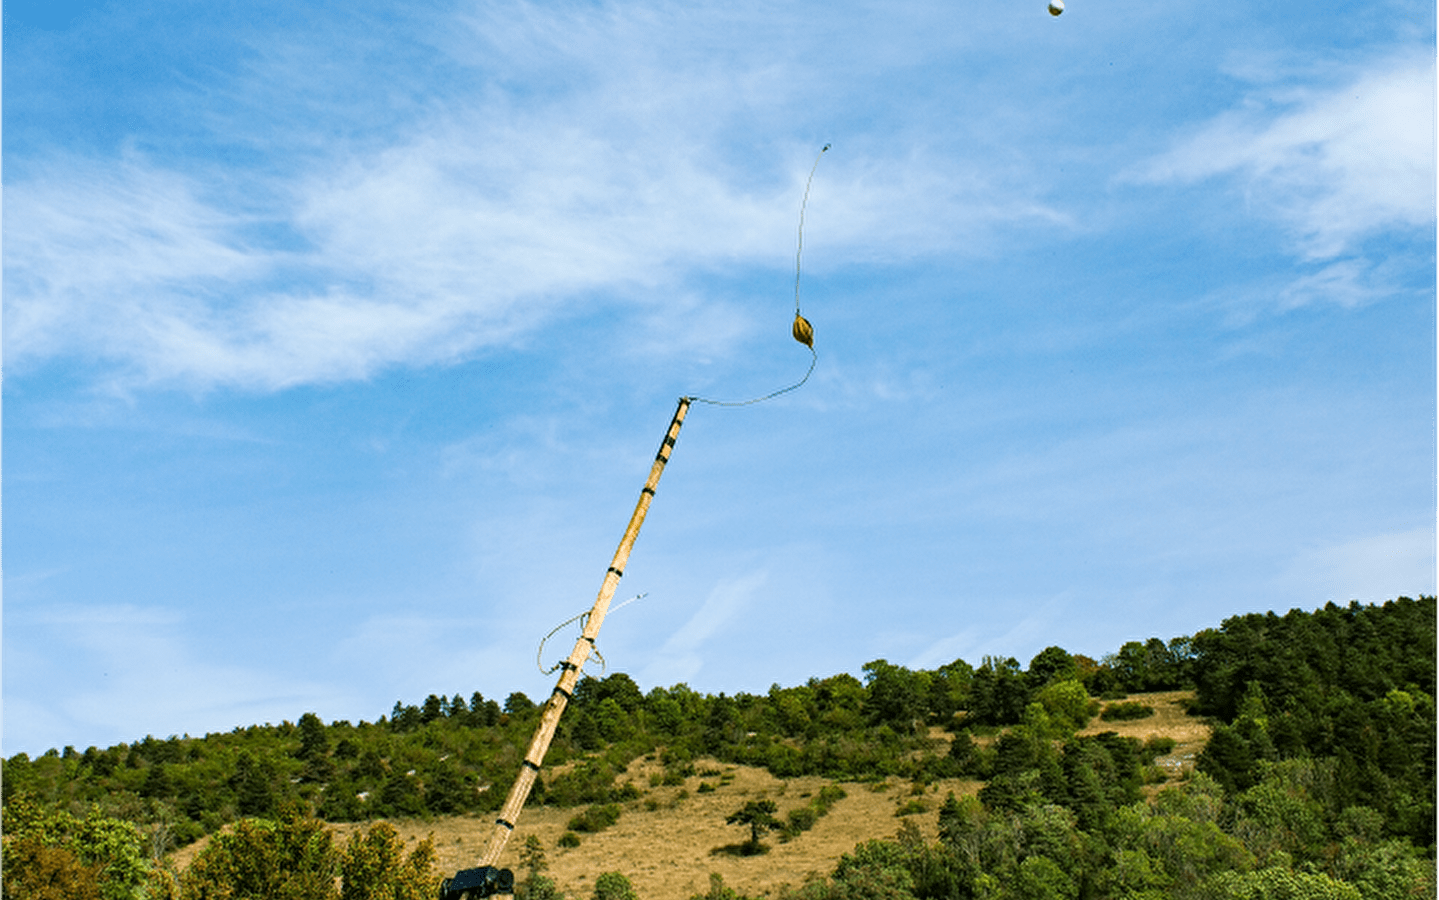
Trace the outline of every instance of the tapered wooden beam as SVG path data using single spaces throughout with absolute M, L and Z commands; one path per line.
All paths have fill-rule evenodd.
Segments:
M 597 598 L 584 624 L 581 635 L 568 659 L 561 664 L 561 674 L 544 710 L 518 775 L 500 812 L 493 835 L 482 858 L 482 866 L 496 866 L 532 788 L 563 713 L 571 698 L 583 666 L 590 658 L 598 635 L 666 465 L 691 402 L 691 398 L 682 396 L 622 539 L 606 574 Z

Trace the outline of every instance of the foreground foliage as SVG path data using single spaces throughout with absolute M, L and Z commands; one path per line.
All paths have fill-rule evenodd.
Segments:
M 4 816 L 3 888 L 5 900 L 24 898 L 39 900 L 70 898 L 101 898 L 105 900 L 124 900 L 141 895 L 152 871 L 144 852 L 142 834 L 133 824 L 106 816 L 93 807 L 83 818 L 64 810 L 42 807 L 22 797 L 5 805 Z
M 318 820 L 293 812 L 278 820 L 242 819 L 233 830 L 218 834 L 178 878 L 168 895 L 173 900 L 221 900 L 225 898 L 272 898 L 276 900 L 432 900 L 438 893 L 440 877 L 434 868 L 435 855 L 432 843 L 426 839 L 407 855 L 397 831 L 387 822 L 374 823 L 366 831 L 354 833 L 342 849 L 336 849 L 330 832 Z
M 1302 766 L 1269 768 L 1254 790 L 1229 801 L 1218 783 L 1203 774 L 1186 786 L 1164 789 L 1153 804 L 1138 802 L 1114 808 L 1093 827 L 1082 827 L 1072 808 L 1040 798 L 1014 809 L 993 809 L 972 798 L 948 801 L 941 812 L 939 841 L 927 844 L 912 826 L 903 827 L 894 841 L 868 841 L 843 858 L 830 879 L 787 893 L 788 900 L 821 900 L 979 898 L 990 900 L 1076 900 L 1083 898 L 1203 900 L 1393 900 L 1432 897 L 1435 889 L 1433 861 L 1407 842 L 1362 833 L 1368 814 L 1342 815 L 1326 826 L 1324 805 L 1303 787 L 1316 774 Z

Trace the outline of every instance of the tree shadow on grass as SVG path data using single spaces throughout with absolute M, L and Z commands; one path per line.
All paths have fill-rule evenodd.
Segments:
M 768 853 L 771 849 L 767 844 L 745 841 L 740 843 L 730 844 L 713 848 L 709 853 L 713 856 L 721 856 L 750 857 Z

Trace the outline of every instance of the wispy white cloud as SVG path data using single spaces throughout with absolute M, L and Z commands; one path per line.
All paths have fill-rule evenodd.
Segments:
M 1191 182 L 1218 176 L 1235 176 L 1250 208 L 1284 222 L 1304 259 L 1329 260 L 1353 254 L 1365 239 L 1391 229 L 1416 229 L 1434 222 L 1435 170 L 1435 70 L 1431 51 L 1379 62 L 1341 86 L 1332 89 L 1294 88 L 1273 99 L 1251 98 L 1242 108 L 1220 115 L 1177 143 L 1170 151 L 1144 165 L 1131 177 L 1149 182 Z
M 910 659 L 907 664 L 910 668 L 921 669 L 933 669 L 973 653 L 980 635 L 980 629 L 969 625 L 954 633 L 935 640 Z
M 228 730 L 238 725 L 295 717 L 297 709 L 335 707 L 341 702 L 332 687 L 288 679 L 278 673 L 200 657 L 190 646 L 184 617 L 168 609 L 127 605 L 66 605 L 27 615 L 6 617 L 7 647 L 44 646 L 45 654 L 20 651 L 18 658 L 6 660 L 7 696 L 5 722 L 6 752 L 40 749 L 80 740 L 101 744 L 132 740 L 146 732 L 165 737 L 180 726 L 194 733 Z M 45 709 L 26 704 L 11 707 L 10 694 L 37 680 L 66 678 L 53 669 L 63 658 L 68 677 L 83 671 L 82 685 Z
M 271 266 L 267 256 L 236 245 L 232 233 L 243 221 L 202 200 L 190 179 L 149 166 L 135 158 L 108 163 L 68 158 L 37 168 L 31 178 L 6 183 L 5 350 L 10 364 L 72 352 L 78 346 L 112 360 L 157 355 L 179 332 L 195 330 L 206 313 L 206 295 L 225 282 L 254 276 Z M 174 288 L 182 284 L 197 302 L 180 304 Z
M 681 157 L 633 159 L 634 150 L 581 135 L 556 136 L 543 129 L 496 138 L 480 126 L 448 123 L 431 135 L 293 185 L 294 206 L 270 213 L 306 239 L 307 249 L 274 249 L 245 241 L 254 218 L 207 199 L 194 179 L 134 160 L 117 167 L 90 162 L 55 167 L 10 187 L 7 202 L 7 357 L 20 366 L 58 356 L 92 357 L 121 366 L 134 381 L 234 385 L 265 390 L 306 382 L 365 378 L 386 365 L 440 363 L 517 338 L 562 312 L 577 312 L 601 293 L 649 304 L 661 286 L 671 289 L 691 271 L 738 264 L 783 267 L 789 254 L 802 163 L 781 190 L 758 197 Z M 846 198 L 824 210 L 827 225 L 813 242 L 851 250 L 846 257 L 893 258 L 933 252 L 985 227 L 956 220 L 956 209 L 977 220 L 1059 219 L 1036 204 L 1009 209 L 959 203 L 962 191 L 937 171 L 890 174 L 853 167 L 833 175 L 850 183 L 826 189 Z M 708 332 L 703 343 L 720 350 L 719 332 Z M 694 321 L 730 317 L 719 310 Z M 738 322 L 720 329 L 733 338 Z
M 358 136 L 327 119 L 305 132 L 299 112 L 232 110 L 210 122 L 222 143 L 249 145 L 268 159 L 251 167 L 221 168 L 215 160 L 130 153 L 122 160 L 68 157 L 21 167 L 6 186 L 6 356 L 19 371 L 58 357 L 98 362 L 122 388 L 156 383 L 272 390 L 300 383 L 363 379 L 389 366 L 442 363 L 523 338 L 557 316 L 589 312 L 598 304 L 644 305 L 677 293 L 699 273 L 760 267 L 781 270 L 792 260 L 796 208 L 814 146 L 786 132 L 774 139 L 763 171 L 730 164 L 736 121 L 784 115 L 799 101 L 771 53 L 746 41 L 738 55 L 699 39 L 706 18 L 606 8 L 576 22 L 553 10 L 515 4 L 501 17 L 476 11 L 471 42 L 432 36 L 473 83 L 441 105 L 400 90 L 395 102 L 413 107 L 391 130 Z M 875 158 L 870 149 L 848 160 L 829 159 L 812 198 L 811 269 L 945 252 L 983 252 L 991 231 L 1031 221 L 1064 226 L 1067 218 L 1006 178 L 967 161 L 904 150 L 905 158 Z M 293 49 L 265 54 L 236 79 L 296 93 L 308 70 L 323 91 L 337 91 L 342 71 L 363 82 L 365 73 L 334 52 L 301 62 Z M 561 57 L 565 78 L 527 83 L 523 95 L 479 48 L 504 46 L 518 32 L 539 57 Z M 280 164 L 287 150 L 258 136 L 282 122 L 301 162 Z M 690 46 L 683 65 L 652 47 Z M 747 24 L 710 11 L 731 31 Z M 501 59 L 521 65 L 511 48 Z
M 1378 258 L 1355 256 L 1299 264 L 1296 271 L 1287 271 L 1246 282 L 1228 284 L 1200 300 L 1203 307 L 1220 309 L 1231 326 L 1245 326 L 1266 313 L 1282 313 L 1317 305 L 1356 309 L 1382 301 L 1431 293 L 1429 284 L 1410 284 L 1409 275 L 1423 264 L 1407 254 L 1395 253 Z
M 1392 296 L 1402 289 L 1398 285 L 1390 282 L 1386 276 L 1388 267 L 1382 264 L 1374 265 L 1364 259 L 1350 258 L 1332 261 L 1291 281 L 1277 292 L 1277 303 L 1281 310 L 1301 308 L 1322 300 L 1348 308 L 1358 307 L 1385 296 Z
M 738 578 L 724 580 L 713 588 L 701 606 L 659 649 L 654 660 L 647 665 L 640 676 L 645 684 L 671 684 L 691 680 L 704 666 L 703 650 L 711 638 L 731 621 L 741 614 L 754 595 L 769 580 L 767 571 L 757 571 Z
M 1436 587 L 1436 555 L 1435 532 L 1434 528 L 1419 528 L 1371 535 L 1336 544 L 1308 549 L 1298 554 L 1280 580 L 1286 585 L 1296 585 L 1303 593 L 1328 601 L 1343 603 L 1353 600 L 1369 603 L 1381 603 L 1402 595 L 1434 594 Z

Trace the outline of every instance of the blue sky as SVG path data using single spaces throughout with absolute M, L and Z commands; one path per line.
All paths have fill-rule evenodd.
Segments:
M 679 395 L 742 399 L 795 382 L 811 359 L 790 337 L 799 205 L 815 154 L 827 142 L 806 207 L 801 302 L 816 331 L 817 369 L 804 388 L 750 408 L 693 407 L 620 589 L 599 643 L 608 665 L 642 684 L 736 693 L 847 671 L 879 657 L 918 668 L 1000 654 L 1026 661 L 1050 644 L 1097 657 L 1130 640 L 1190 634 L 1234 614 L 1435 592 L 1435 11 L 1432 3 L 1186 4 L 1076 0 L 1056 19 L 1038 2 L 514 2 L 387 4 L 6 3 L 4 10 L 4 754 L 219 730 L 302 715 L 369 720 L 430 693 L 549 694 L 534 658 L 539 638 L 592 603 Z

